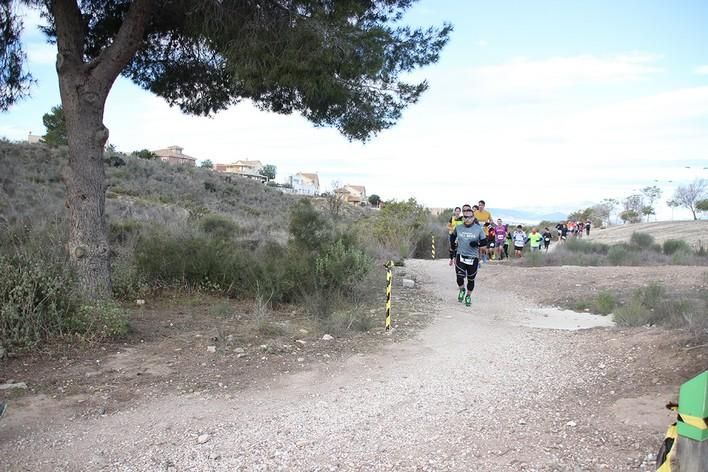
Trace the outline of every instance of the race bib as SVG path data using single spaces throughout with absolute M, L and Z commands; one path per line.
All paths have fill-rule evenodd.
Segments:
M 470 265 L 472 265 L 474 262 L 474 258 L 469 258 L 461 255 L 460 257 L 460 261 L 463 263 Z

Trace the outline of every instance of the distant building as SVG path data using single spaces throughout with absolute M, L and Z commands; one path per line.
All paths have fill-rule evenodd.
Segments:
M 30 144 L 34 144 L 43 143 L 43 136 L 33 135 L 32 132 L 29 132 L 27 142 Z
M 264 182 L 266 182 L 267 178 L 259 173 L 263 168 L 263 164 L 258 160 L 253 161 L 245 160 L 239 160 L 231 164 L 216 164 L 214 168 L 217 172 L 232 174 Z
M 319 193 L 319 179 L 317 173 L 298 173 L 289 177 L 289 182 L 292 187 L 292 193 L 296 194 L 317 196 Z
M 359 205 L 367 203 L 367 199 L 366 190 L 364 186 L 352 185 L 344 185 L 344 186 L 334 191 L 336 195 L 344 201 L 353 205 Z
M 175 165 L 185 165 L 195 167 L 196 165 L 197 158 L 183 154 L 183 148 L 179 146 L 170 146 L 169 148 L 152 151 L 160 160 Z

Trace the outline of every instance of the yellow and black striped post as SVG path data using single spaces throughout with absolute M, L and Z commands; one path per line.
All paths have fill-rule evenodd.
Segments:
M 431 244 L 432 252 L 432 258 L 434 261 L 435 257 L 435 236 L 433 233 L 432 238 Z
M 387 271 L 387 275 L 386 298 L 386 308 L 385 327 L 386 331 L 390 330 L 391 324 L 391 300 L 392 278 L 392 269 L 394 264 L 392 260 L 385 264 Z

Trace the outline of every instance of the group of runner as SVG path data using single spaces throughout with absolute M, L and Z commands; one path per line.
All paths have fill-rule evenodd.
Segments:
M 532 252 L 544 250 L 548 251 L 552 238 L 552 233 L 547 226 L 541 234 L 534 226 L 528 235 L 523 229 L 522 225 L 518 225 L 512 233 L 499 217 L 495 223 L 491 214 L 486 208 L 485 200 L 480 200 L 477 205 L 472 206 L 467 203 L 461 207 L 456 207 L 448 223 L 449 241 L 449 265 L 455 267 L 458 290 L 458 301 L 463 302 L 467 306 L 471 306 L 471 295 L 474 289 L 476 275 L 481 263 L 491 259 L 502 260 L 509 257 L 509 249 L 513 248 L 515 257 L 521 257 L 524 248 L 528 243 Z
M 592 225 L 591 219 L 584 222 L 579 220 L 575 221 L 569 220 L 566 222 L 561 222 L 556 225 L 559 243 L 566 240 L 570 237 L 582 238 L 584 232 L 589 238 Z

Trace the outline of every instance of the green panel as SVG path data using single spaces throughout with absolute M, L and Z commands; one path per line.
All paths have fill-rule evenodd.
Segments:
M 692 439 L 697 441 L 701 441 L 708 440 L 708 429 L 699 429 L 690 425 L 678 421 L 677 426 L 677 431 L 678 435 L 684 437 Z
M 679 414 L 683 414 L 693 416 L 700 418 L 704 418 L 708 417 L 708 370 L 707 370 L 681 385 L 679 396 L 679 405 L 678 410 Z

